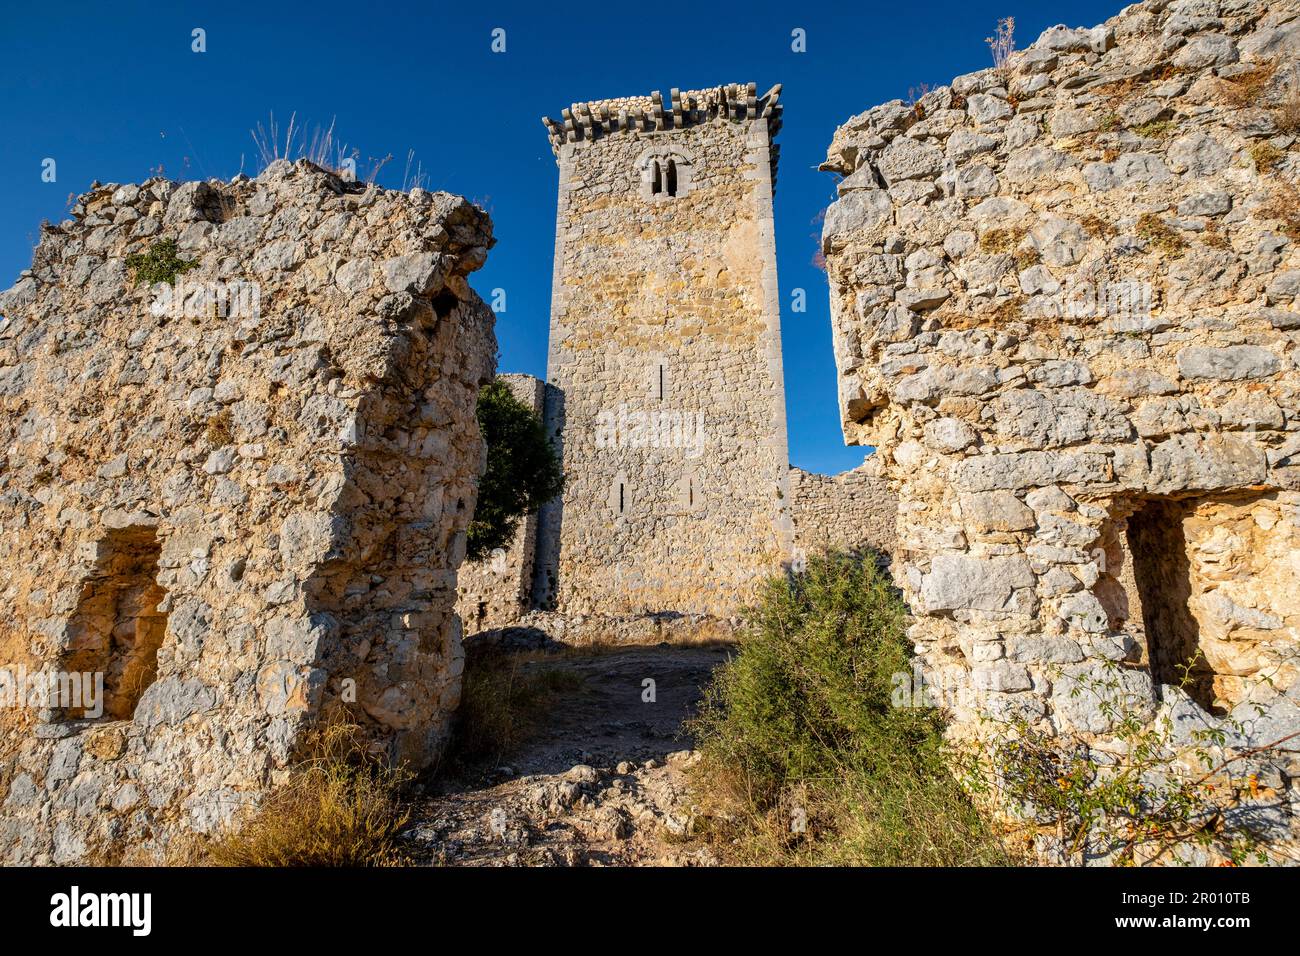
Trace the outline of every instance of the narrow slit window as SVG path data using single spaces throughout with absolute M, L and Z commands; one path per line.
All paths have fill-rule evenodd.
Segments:
M 661 402 L 664 398 L 665 386 L 665 380 L 664 365 L 659 363 L 658 368 L 658 397 Z
M 666 190 L 668 196 L 673 197 L 677 196 L 677 171 L 675 161 L 670 158 L 667 163 Z
M 625 508 L 625 488 L 623 482 L 619 482 L 618 495 L 618 513 L 623 515 Z
M 659 194 L 662 190 L 662 171 L 659 161 L 655 160 L 653 164 L 652 181 L 652 194 Z

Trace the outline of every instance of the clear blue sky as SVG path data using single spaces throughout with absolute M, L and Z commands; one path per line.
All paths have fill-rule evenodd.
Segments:
M 834 176 L 816 171 L 836 126 L 858 111 L 991 63 L 984 41 L 1000 16 L 1014 15 L 1021 47 L 1055 22 L 1090 26 L 1117 12 L 1123 3 L 1086 0 L 933 0 L 914 2 L 688 4 L 404 3 L 60 3 L 9 4 L 0 35 L 0 288 L 7 288 L 30 260 L 40 221 L 66 219 L 68 195 L 82 193 L 92 182 L 139 182 L 161 165 L 172 179 L 226 177 L 257 166 L 250 128 L 270 116 L 329 125 L 364 156 L 394 155 L 378 182 L 400 187 L 407 150 L 413 149 L 429 175 L 429 187 L 468 195 L 492 212 L 498 244 L 473 283 L 485 299 L 494 287 L 507 290 L 507 310 L 497 318 L 503 369 L 544 376 L 557 173 L 540 118 L 577 101 L 753 81 L 761 92 L 780 81 L 785 109 L 776 217 L 791 459 L 811 471 L 836 472 L 860 463 L 863 450 L 844 447 L 838 421 L 825 276 L 813 265 L 819 214 L 834 197 Z M 806 289 L 807 312 L 791 313 L 791 291 Z M 206 53 L 191 52 L 191 30 L 206 30 Z M 41 182 L 42 160 L 57 161 L 57 182 Z M 493 29 L 505 29 L 506 53 L 491 52 Z M 806 30 L 807 52 L 792 52 L 791 32 Z

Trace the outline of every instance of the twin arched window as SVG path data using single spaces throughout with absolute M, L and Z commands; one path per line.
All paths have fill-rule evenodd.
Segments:
M 647 199 L 681 198 L 691 192 L 693 176 L 693 161 L 689 155 L 676 148 L 667 148 L 660 144 L 646 149 L 637 160 L 636 170 L 640 180 L 641 195 Z
M 665 162 L 658 159 L 653 160 L 652 187 L 652 194 L 665 194 L 670 197 L 676 197 L 678 189 L 678 177 L 676 159 L 669 158 Z

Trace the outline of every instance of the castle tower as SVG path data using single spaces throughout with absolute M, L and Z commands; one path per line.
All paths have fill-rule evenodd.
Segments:
M 779 568 L 790 552 L 790 499 L 772 202 L 778 150 L 772 141 L 780 125 L 779 85 L 760 98 L 752 84 L 688 91 L 576 104 L 546 123 L 560 170 L 548 368 L 548 416 L 559 438 L 567 479 L 562 505 L 545 508 L 539 533 L 537 597 L 566 613 L 625 615 L 662 611 L 730 616 L 748 599 L 757 580 Z

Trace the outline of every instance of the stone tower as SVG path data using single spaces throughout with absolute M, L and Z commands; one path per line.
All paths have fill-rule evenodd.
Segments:
M 609 100 L 572 105 L 560 121 L 545 119 L 560 171 L 548 370 L 548 418 L 562 448 L 567 484 L 562 503 L 544 509 L 539 534 L 536 595 L 543 604 L 571 614 L 629 615 L 664 612 L 729 616 L 739 609 L 757 580 L 779 567 L 790 551 L 790 502 L 772 202 L 778 150 L 772 141 L 780 125 L 779 85 L 761 97 L 752 84 Z

